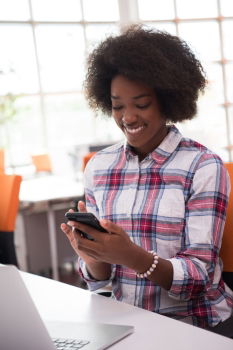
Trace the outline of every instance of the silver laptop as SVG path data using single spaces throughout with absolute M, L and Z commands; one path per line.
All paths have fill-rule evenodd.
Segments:
M 66 347 L 70 349 L 95 350 L 105 349 L 109 346 L 133 332 L 133 326 L 118 325 L 91 323 L 67 323 L 53 322 L 44 324 L 25 285 L 17 268 L 13 266 L 0 266 L 0 350 L 47 350 L 66 349 Z

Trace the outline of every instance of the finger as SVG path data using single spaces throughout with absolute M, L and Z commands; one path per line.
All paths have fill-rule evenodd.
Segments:
M 62 231 L 65 233 L 73 248 L 76 249 L 76 244 L 75 240 L 76 240 L 74 235 L 73 228 L 68 225 L 63 223 L 60 227 L 61 227 Z
M 78 204 L 78 211 L 83 212 L 87 212 L 85 204 L 83 201 L 79 201 Z
M 123 229 L 119 226 L 113 223 L 112 221 L 104 219 L 100 219 L 100 223 L 103 228 L 107 231 L 111 233 L 119 234 L 123 234 L 124 233 Z
M 98 229 L 94 228 L 93 227 L 79 222 L 75 222 L 74 225 L 78 230 L 87 234 L 91 236 L 95 241 L 102 242 L 103 238 L 105 234 L 104 232 L 100 232 Z M 105 233 L 108 235 L 109 235 L 109 233 Z M 72 224 L 73 226 L 73 223 Z
M 100 244 L 95 241 L 85 238 L 78 230 L 73 227 L 72 234 L 76 242 L 76 244 L 77 248 L 92 257 L 96 257 L 98 255 L 97 251 L 99 250 L 100 246 Z
M 62 223 L 61 226 L 62 231 L 64 232 L 72 245 L 73 245 L 73 244 L 76 239 L 75 232 L 76 234 L 75 229 L 75 227 L 73 227 L 67 224 Z
M 93 247 L 91 249 L 87 246 L 89 242 L 93 243 L 93 241 L 89 241 L 89 240 L 85 238 L 80 237 L 76 240 L 75 245 L 76 243 L 76 247 L 75 249 L 78 254 L 81 255 L 81 253 L 83 253 L 88 256 L 96 260 L 98 259 L 98 253 L 96 251 L 96 247 L 94 250 Z M 83 241 L 85 243 L 82 243 Z M 82 242 L 80 242 L 81 240 Z
M 71 231 L 72 230 L 70 226 L 64 223 L 63 222 L 60 226 L 61 230 L 67 235 L 69 235 Z
M 88 225 L 78 222 L 68 222 L 68 224 L 70 224 L 76 228 L 79 233 L 80 231 L 82 239 L 84 239 L 84 245 L 87 245 L 85 244 L 87 241 L 94 242 L 95 242 L 103 245 L 104 241 L 109 238 L 109 232 L 105 233 Z M 86 234 L 92 238 L 94 239 L 92 240 L 90 240 L 86 238 L 84 234 Z

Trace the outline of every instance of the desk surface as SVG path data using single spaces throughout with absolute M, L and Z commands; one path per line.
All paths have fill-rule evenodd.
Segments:
M 159 349 L 164 350 L 168 349 L 179 350 L 188 350 L 204 349 L 209 347 L 213 350 L 233 350 L 233 340 L 226 338 L 184 323 L 151 312 L 95 294 L 85 290 L 41 277 L 22 272 L 22 276 L 40 313 L 42 318 L 47 321 L 87 322 L 91 321 L 107 323 L 126 324 L 135 326 L 135 332 L 118 343 L 112 346 L 111 349 L 125 350 L 126 349 L 141 349 L 150 350 Z
M 25 180 L 22 181 L 20 191 L 19 197 L 21 202 L 29 202 L 34 203 L 42 201 L 63 200 L 67 198 L 71 198 L 78 197 L 82 196 L 84 192 L 82 181 L 76 181 L 70 177 L 64 177 L 51 175 L 45 176 L 37 177 Z

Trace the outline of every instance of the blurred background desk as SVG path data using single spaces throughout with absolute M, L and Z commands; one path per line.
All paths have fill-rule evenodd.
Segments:
M 16 226 L 15 238 L 16 250 L 20 267 L 25 271 L 48 276 L 59 281 L 59 262 L 63 265 L 74 257 L 74 253 L 69 245 L 68 241 L 60 229 L 60 225 L 64 220 L 64 214 L 70 207 L 75 207 L 78 200 L 83 199 L 84 194 L 82 180 L 77 181 L 72 178 L 49 175 L 23 180 L 20 191 L 20 209 Z

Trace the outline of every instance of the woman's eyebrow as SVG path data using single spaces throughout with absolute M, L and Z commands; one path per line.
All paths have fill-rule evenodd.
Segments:
M 135 100 L 145 97 L 151 97 L 151 95 L 149 94 L 142 94 L 138 95 L 131 98 Z M 118 100 L 116 99 L 121 99 L 121 97 L 117 96 L 111 95 L 111 99 Z
M 145 97 L 149 97 L 152 95 L 148 94 L 141 94 L 132 98 L 136 100 L 137 99 L 139 99 Z

